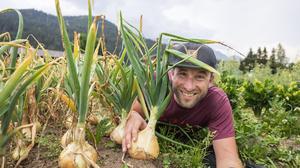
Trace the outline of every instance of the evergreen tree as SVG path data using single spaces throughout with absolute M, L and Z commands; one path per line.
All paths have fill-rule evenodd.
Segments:
M 273 74 L 277 73 L 277 67 L 278 65 L 276 61 L 276 50 L 273 48 L 271 52 L 270 61 L 270 65 L 269 65 L 271 69 L 271 73 Z
M 280 67 L 282 68 L 286 67 L 287 62 L 286 53 L 285 55 L 285 50 L 281 44 L 279 43 L 277 47 L 277 49 L 276 56 Z
M 261 47 L 259 47 L 256 54 L 256 61 L 258 64 L 262 64 L 262 52 Z
M 257 55 L 253 54 L 252 48 L 250 48 L 250 50 L 245 59 L 241 61 L 239 69 L 244 72 L 248 71 L 248 72 L 252 70 L 253 69 L 255 65 L 255 60 L 256 56 Z
M 262 58 L 261 63 L 264 65 L 266 65 L 268 61 L 268 55 L 266 47 L 264 47 L 262 54 Z
M 247 56 L 249 60 L 248 62 L 249 70 L 247 71 L 252 71 L 250 70 L 254 69 L 255 66 L 257 61 L 257 54 L 254 54 L 251 48 L 250 51 L 248 55 Z
M 245 73 L 246 71 L 245 58 L 243 61 L 242 59 L 239 66 L 239 70 Z

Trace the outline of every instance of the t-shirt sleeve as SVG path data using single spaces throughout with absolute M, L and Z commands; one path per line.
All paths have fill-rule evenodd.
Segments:
M 212 114 L 208 125 L 208 127 L 211 132 L 213 132 L 213 140 L 221 139 L 235 136 L 235 133 L 233 124 L 233 120 L 232 109 L 229 101 L 227 97 L 223 97 L 225 98 L 220 102 L 218 103 L 219 105 L 220 106 L 216 107 L 216 110 L 213 115 Z

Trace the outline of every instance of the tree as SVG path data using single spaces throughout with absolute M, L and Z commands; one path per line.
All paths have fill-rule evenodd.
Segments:
M 278 62 L 280 67 L 282 68 L 286 67 L 287 62 L 286 53 L 285 55 L 285 50 L 281 44 L 279 43 L 277 47 L 276 55 L 277 57 Z
M 261 63 L 264 65 L 266 65 L 268 60 L 268 55 L 266 47 L 264 47 L 262 54 Z
M 257 57 L 258 58 L 256 59 L 261 60 L 262 56 L 262 51 L 260 46 L 257 51 L 257 55 L 256 53 Z
M 250 50 L 245 59 L 241 61 L 239 69 L 244 72 L 248 71 L 248 72 L 252 70 L 255 66 L 256 59 L 256 55 L 254 54 L 253 53 L 252 48 L 250 48 Z
M 256 62 L 261 65 L 262 63 L 262 52 L 261 47 L 259 47 L 256 54 L 256 58 L 257 58 Z
M 251 51 L 253 50 L 251 48 L 250 51 L 248 55 L 247 56 L 249 60 L 248 62 L 249 70 L 250 72 L 253 68 L 254 70 L 255 65 L 257 61 L 257 54 L 255 54 Z
M 271 69 L 271 73 L 273 74 L 277 73 L 277 67 L 278 65 L 276 61 L 276 50 L 273 48 L 271 52 L 270 61 L 270 65 L 269 65 Z

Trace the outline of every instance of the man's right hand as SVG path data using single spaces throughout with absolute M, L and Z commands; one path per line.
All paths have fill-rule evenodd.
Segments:
M 137 140 L 138 132 L 141 130 L 145 129 L 147 125 L 146 121 L 143 118 L 139 113 L 135 111 L 131 111 L 127 120 L 125 127 L 125 133 L 124 137 L 122 141 L 122 148 L 123 152 L 126 152 L 131 146 L 132 139 L 134 141 L 136 141 Z

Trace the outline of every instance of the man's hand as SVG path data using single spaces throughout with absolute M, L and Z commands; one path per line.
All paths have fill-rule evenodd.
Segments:
M 123 152 L 126 152 L 131 146 L 132 139 L 134 141 L 136 141 L 137 140 L 138 132 L 141 130 L 145 129 L 147 125 L 146 121 L 143 118 L 139 113 L 135 111 L 131 111 L 127 120 L 125 128 L 125 133 L 124 137 L 122 141 L 122 148 Z

